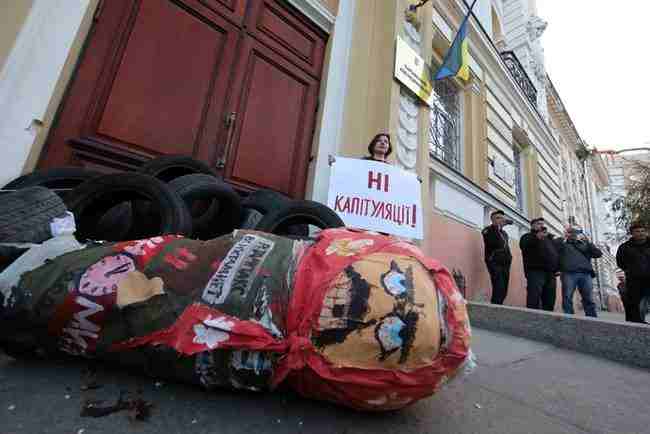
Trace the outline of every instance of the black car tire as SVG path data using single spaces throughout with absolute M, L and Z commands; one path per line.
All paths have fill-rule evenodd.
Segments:
M 235 229 L 241 218 L 242 210 L 240 197 L 232 187 L 214 176 L 203 174 L 190 174 L 172 180 L 168 185 L 174 191 L 184 200 L 189 210 L 195 201 L 205 201 L 208 205 L 208 210 L 200 215 L 193 217 L 194 238 L 207 240 L 230 232 Z
M 255 229 L 255 228 L 264 215 L 258 211 L 254 209 L 250 208 L 245 208 L 245 206 L 242 210 L 242 216 L 240 221 L 239 228 L 244 229 Z
M 79 167 L 62 167 L 58 168 L 48 169 L 35 171 L 31 173 L 23 175 L 11 181 L 3 187 L 3 189 L 16 190 L 28 187 L 41 186 L 52 190 L 63 189 L 73 189 L 90 179 L 103 175 L 99 172 Z M 57 192 L 61 197 L 65 196 L 66 192 Z
M 40 243 L 52 237 L 50 225 L 53 218 L 65 216 L 67 209 L 61 198 L 49 189 L 37 186 L 22 189 L 2 196 L 0 203 L 0 242 L 13 243 Z
M 201 173 L 217 177 L 215 170 L 205 163 L 188 156 L 178 155 L 168 155 L 156 158 L 149 161 L 139 168 L 138 172 L 155 177 L 164 182 L 168 182 L 185 175 Z
M 304 200 L 302 201 L 291 201 L 280 207 L 268 213 L 260 220 L 255 229 L 280 235 L 294 235 L 305 236 L 302 234 L 295 234 L 291 233 L 291 228 L 300 225 L 312 225 L 322 229 L 343 227 L 344 223 L 336 213 L 325 205 L 314 201 Z
M 277 209 L 279 207 L 283 206 L 291 200 L 290 198 L 280 193 L 271 190 L 261 189 L 253 192 L 243 199 L 242 204 L 243 207 L 252 209 L 262 214 L 266 214 L 273 210 Z
M 262 189 L 253 192 L 242 201 L 244 210 L 253 210 L 264 215 L 283 207 L 292 202 L 292 199 L 280 193 L 270 190 Z M 309 236 L 309 229 L 307 225 L 301 224 L 295 224 L 285 229 L 286 235 L 305 237 Z M 242 229 L 254 229 L 260 219 L 250 218 L 246 221 L 242 221 Z
M 61 167 L 36 171 L 19 177 L 13 180 L 3 187 L 5 189 L 19 189 L 36 186 L 41 186 L 55 191 L 64 201 L 66 197 L 72 190 L 88 180 L 102 176 L 102 173 L 92 170 L 79 167 Z M 125 236 L 128 232 L 132 218 L 131 203 L 122 203 L 111 209 L 102 217 L 97 222 L 98 226 L 97 231 L 101 233 L 110 230 L 119 230 L 121 227 L 121 234 L 116 234 L 118 239 Z M 62 191 L 58 189 L 68 189 L 71 191 Z
M 166 234 L 175 234 L 192 235 L 192 223 L 191 216 L 182 198 L 161 181 L 151 176 L 138 173 L 121 173 L 106 175 L 93 179 L 81 185 L 72 192 L 68 201 L 69 208 L 75 215 L 77 222 L 77 237 L 82 240 L 87 239 L 93 239 L 114 240 L 114 235 L 97 233 L 97 222 L 110 209 L 124 202 L 142 202 L 152 205 L 147 207 L 150 212 L 146 220 L 139 219 L 134 215 L 128 239 L 146 238 Z

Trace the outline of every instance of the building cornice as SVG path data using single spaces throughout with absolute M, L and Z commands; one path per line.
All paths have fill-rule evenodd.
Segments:
M 484 70 L 493 71 L 492 79 L 498 87 L 502 94 L 508 96 L 510 104 L 513 108 L 519 108 L 518 114 L 525 116 L 527 125 L 535 132 L 535 136 L 539 139 L 534 145 L 545 147 L 551 155 L 558 155 L 559 147 L 550 128 L 538 110 L 533 106 L 512 76 L 491 39 L 476 17 L 467 22 L 473 31 L 469 32 L 470 50 L 472 54 L 481 65 Z M 468 12 L 464 0 L 453 0 L 449 2 L 456 8 L 455 12 L 461 17 Z
M 598 178 L 599 183 L 598 185 L 602 188 L 606 188 L 609 184 L 609 174 L 606 166 L 600 154 L 594 151 L 591 156 L 592 167 Z
M 548 92 L 547 95 L 549 110 L 556 116 L 554 116 L 560 125 L 561 132 L 565 138 L 568 138 L 571 145 L 576 149 L 581 146 L 586 147 L 585 143 L 574 124 L 551 79 L 547 74 L 546 79 Z

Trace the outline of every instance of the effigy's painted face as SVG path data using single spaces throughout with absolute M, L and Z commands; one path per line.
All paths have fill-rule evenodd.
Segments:
M 337 277 L 325 296 L 314 340 L 319 352 L 334 364 L 338 366 L 411 370 L 430 365 L 440 347 L 441 332 L 436 289 L 432 276 L 418 261 L 410 257 L 391 254 L 373 253 L 351 264 Z

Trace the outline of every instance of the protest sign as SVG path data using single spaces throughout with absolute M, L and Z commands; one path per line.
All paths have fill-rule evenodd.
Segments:
M 348 227 L 372 230 L 410 238 L 423 239 L 421 196 L 421 185 L 416 175 L 393 166 L 375 161 L 337 157 L 331 172 L 328 202 L 328 206 L 338 214 Z

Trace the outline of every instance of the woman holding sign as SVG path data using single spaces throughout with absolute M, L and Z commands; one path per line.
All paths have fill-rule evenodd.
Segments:
M 331 173 L 328 204 L 343 220 L 348 227 L 362 228 L 384 234 L 390 233 L 394 236 L 401 237 L 403 241 L 413 238 L 422 239 L 422 223 L 420 185 L 413 185 L 416 174 L 404 170 L 400 167 L 389 163 L 387 159 L 392 150 L 390 134 L 384 132 L 376 135 L 367 147 L 369 155 L 358 158 L 339 158 Z M 375 165 L 374 162 L 386 164 L 389 166 Z M 418 176 L 417 181 L 422 182 Z M 331 157 L 330 162 L 335 162 Z
M 388 133 L 378 133 L 371 141 L 367 148 L 369 155 L 362 158 L 364 160 L 376 161 L 391 164 L 387 161 L 387 157 L 392 153 L 392 148 L 390 136 Z M 328 164 L 331 166 L 336 160 L 335 156 L 329 155 L 328 160 Z
M 390 135 L 386 133 L 378 133 L 372 140 L 368 146 L 369 155 L 362 158 L 365 160 L 369 160 L 387 163 L 387 164 L 391 164 L 387 161 L 387 157 L 392 153 L 392 147 L 391 142 Z

